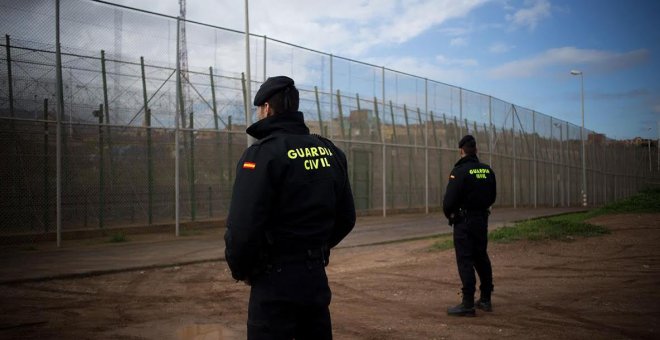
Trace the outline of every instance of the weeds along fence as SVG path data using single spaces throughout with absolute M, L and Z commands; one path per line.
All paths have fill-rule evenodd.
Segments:
M 304 48 L 262 36 L 250 36 L 252 92 L 246 93 L 244 33 L 96 1 L 60 1 L 59 18 L 55 0 L 16 1 L 0 0 L 0 31 L 3 35 L 0 54 L 0 236 L 27 235 L 37 239 L 76 230 L 98 230 L 130 226 L 170 227 L 180 222 L 217 220 L 226 217 L 237 160 L 246 146 L 245 104 L 268 75 L 286 74 L 294 78 L 301 93 L 301 108 L 311 131 L 331 138 L 347 153 L 356 205 L 360 212 L 385 215 L 405 211 L 433 211 L 441 207 L 447 176 L 458 156 L 457 142 L 465 133 L 476 135 L 481 159 L 490 164 L 498 175 L 498 207 L 577 206 L 583 205 L 581 143 L 585 141 L 587 204 L 599 205 L 624 197 L 658 182 L 657 149 L 621 142 L 557 119 L 490 96 L 381 67 Z

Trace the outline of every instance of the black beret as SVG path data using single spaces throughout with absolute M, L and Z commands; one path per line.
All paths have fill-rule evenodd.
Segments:
M 284 76 L 277 76 L 275 77 L 269 77 L 260 87 L 254 98 L 253 104 L 256 106 L 261 106 L 269 99 L 274 95 L 288 87 L 294 87 L 294 80 L 288 77 Z
M 471 135 L 465 135 L 459 142 L 458 146 L 461 148 L 467 144 L 467 146 L 471 147 L 475 147 L 476 146 L 476 142 L 475 138 Z

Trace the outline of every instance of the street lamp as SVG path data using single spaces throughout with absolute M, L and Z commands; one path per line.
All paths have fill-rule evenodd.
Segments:
M 651 149 L 651 142 L 650 133 L 652 129 L 653 128 L 649 128 L 651 127 L 647 128 L 647 131 L 649 131 L 648 146 L 649 164 L 649 172 L 652 172 L 652 166 Z
M 582 190 L 583 206 L 585 207 L 587 206 L 586 173 L 585 145 L 584 134 L 585 134 L 584 127 L 584 93 L 583 72 L 578 70 L 571 70 L 570 73 L 572 75 L 579 75 L 581 80 L 581 109 L 582 125 L 581 129 L 582 151 Z

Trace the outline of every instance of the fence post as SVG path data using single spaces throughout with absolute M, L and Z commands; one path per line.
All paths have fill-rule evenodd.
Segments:
M 571 188 L 570 175 L 571 171 L 570 160 L 571 162 L 569 146 L 568 144 L 566 147 L 566 166 L 567 178 L 566 193 L 567 207 L 570 207 Z M 569 141 L 570 139 L 568 122 L 566 122 L 566 141 Z
M 382 178 L 382 192 L 383 217 L 386 217 L 387 204 L 387 183 L 386 178 L 387 174 L 386 161 L 386 142 L 384 134 L 380 132 L 379 128 L 380 139 L 382 144 L 382 171 L 383 169 Z M 381 73 L 382 81 L 382 99 L 383 113 L 383 117 L 385 116 L 385 108 L 386 104 L 385 99 L 385 68 L 381 66 L 382 74 Z M 383 119 L 383 124 L 385 124 L 385 117 Z
M 174 210 L 175 216 L 175 236 L 180 237 L 180 160 L 179 162 L 180 156 L 179 128 L 180 126 L 179 117 L 183 117 L 183 110 L 184 104 L 182 99 L 181 76 L 180 43 L 180 34 L 181 18 L 177 16 L 176 59 L 176 105 L 175 128 L 175 206 Z
M 319 97 L 318 88 L 317 86 L 314 86 L 316 102 L 317 112 L 319 123 L 319 127 L 320 131 L 319 134 L 322 135 L 323 135 L 324 128 L 323 130 L 323 124 L 321 112 Z
M 140 58 L 142 81 L 143 94 L 145 118 L 143 126 L 146 126 L 147 144 L 147 166 L 148 188 L 148 224 L 151 225 L 153 221 L 153 175 L 152 146 L 151 116 L 152 115 L 148 106 L 148 101 L 146 85 L 146 81 L 144 61 L 144 57 L 142 55 Z
M 513 162 L 513 174 L 512 178 L 513 184 L 513 203 L 514 209 L 517 208 L 517 172 L 516 170 L 517 166 L 516 157 L 517 157 L 516 153 L 515 124 L 515 120 L 517 113 L 514 105 L 512 103 L 511 107 L 512 129 L 512 140 Z
M 191 110 L 189 114 L 189 127 L 190 129 L 189 134 L 190 146 L 189 169 L 189 180 L 190 194 L 191 216 L 191 220 L 194 221 L 196 220 L 196 205 L 195 170 L 195 165 L 194 161 L 195 157 L 195 146 L 194 123 L 194 113 L 192 109 L 195 106 L 191 104 Z
M 110 126 L 109 107 L 108 93 L 106 71 L 106 66 L 105 51 L 101 50 L 102 81 L 104 103 L 103 105 L 105 117 L 107 140 L 110 158 L 110 173 L 111 185 L 112 185 L 115 177 L 114 174 L 114 164 L 113 160 L 111 130 Z
M 489 129 L 492 130 L 488 133 L 489 137 L 489 142 L 488 140 L 489 146 L 489 166 L 493 166 L 492 160 L 493 152 L 494 152 L 493 147 L 493 135 L 492 128 L 493 130 L 492 117 L 492 96 L 489 96 L 489 107 L 488 111 L 489 123 Z
M 64 109 L 62 74 L 61 49 L 60 44 L 60 0 L 56 0 L 56 69 L 57 111 L 56 124 L 56 196 L 56 238 L 57 247 L 61 246 L 62 198 L 62 120 Z
M 334 137 L 334 122 L 333 124 L 334 116 L 334 105 L 333 101 L 334 99 L 332 94 L 334 93 L 333 82 L 333 56 L 334 55 L 330 54 L 330 117 L 329 124 L 330 126 L 329 131 L 330 129 L 329 137 L 332 138 Z
M 425 213 L 428 214 L 429 212 L 429 173 L 428 136 L 428 117 L 429 113 L 428 106 L 428 79 L 425 78 L 425 115 L 427 118 L 424 124 L 424 128 L 423 135 L 424 133 L 425 156 Z M 418 114 L 421 125 L 421 115 L 418 107 Z
M 220 172 L 219 184 L 221 185 L 223 178 L 224 178 L 223 173 L 221 153 L 220 148 L 221 150 L 221 139 L 219 127 L 219 121 L 218 123 L 219 118 L 217 112 L 217 107 L 215 91 L 214 76 L 213 71 L 213 67 L 209 67 L 210 83 L 211 87 L 212 101 L 212 107 L 214 118 L 214 123 L 216 139 L 215 152 L 218 158 L 218 168 Z
M 98 141 L 99 163 L 99 212 L 98 210 L 99 218 L 99 229 L 104 229 L 104 219 L 105 197 L 104 165 L 104 138 L 103 134 L 104 112 L 104 107 L 101 103 L 97 112 L 98 120 Z
M 534 176 L 534 208 L 537 208 L 538 192 L 538 182 L 537 159 L 537 143 L 536 126 L 535 121 L 536 115 L 535 111 L 532 111 L 533 131 L 532 130 L 533 138 L 533 160 L 534 164 L 533 168 Z
M 413 153 L 408 151 L 408 198 L 408 207 L 412 207 L 412 194 L 414 183 L 413 185 L 414 177 L 412 174 L 412 161 Z M 413 145 L 413 143 L 409 124 L 407 108 L 406 104 L 404 104 L 404 116 L 406 125 L 406 129 L 408 137 L 408 141 L 409 145 Z
M 48 98 L 44 98 L 44 109 L 43 113 L 44 125 L 44 135 L 43 139 L 44 147 L 44 166 L 43 170 L 44 178 L 44 185 L 43 190 L 44 198 L 44 208 L 43 215 L 44 227 L 44 231 L 46 234 L 49 230 L 49 223 L 50 219 L 49 208 L 49 178 L 50 178 L 48 169 L 49 149 L 49 140 L 48 105 Z
M 7 65 L 8 87 L 8 93 L 9 105 L 10 117 L 14 119 L 14 110 L 13 87 L 13 82 L 11 65 L 12 65 L 11 53 L 10 36 L 6 34 L 6 55 Z M 14 121 L 11 119 L 12 131 L 14 126 Z
M 344 118 L 343 120 L 343 111 L 341 103 L 341 99 L 340 90 L 338 89 L 336 93 L 337 99 L 338 112 L 339 116 L 341 133 L 342 139 L 345 139 Z
M 552 206 L 554 209 L 556 200 L 555 199 L 555 178 L 554 171 L 555 163 L 554 140 L 554 126 L 553 119 L 554 118 L 550 117 L 550 149 L 551 155 L 552 155 L 550 160 L 551 164 L 551 192 Z
M 463 122 L 463 105 L 462 92 L 462 88 L 459 88 L 459 112 L 460 118 L 459 116 L 459 121 Z M 463 134 L 462 130 L 462 126 L 460 126 L 459 129 L 459 136 L 457 136 L 457 140 L 461 140 L 459 139 L 462 138 Z M 467 135 L 467 130 L 466 133 Z

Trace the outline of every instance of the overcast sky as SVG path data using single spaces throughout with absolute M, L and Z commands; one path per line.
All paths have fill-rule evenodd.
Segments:
M 324 1 L 302 0 L 250 0 L 250 32 L 336 55 L 355 59 L 473 90 L 580 125 L 580 77 L 569 75 L 572 68 L 584 73 L 585 107 L 585 123 L 587 128 L 618 139 L 639 136 L 657 138 L 660 113 L 660 31 L 656 16 L 660 11 L 660 1 L 654 0 L 411 0 L 342 0 Z M 244 31 L 244 0 L 187 0 L 187 19 Z M 179 13 L 178 0 L 107 0 L 112 2 L 175 16 Z

